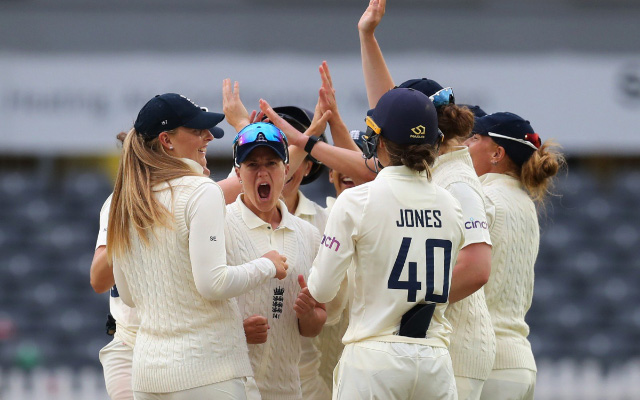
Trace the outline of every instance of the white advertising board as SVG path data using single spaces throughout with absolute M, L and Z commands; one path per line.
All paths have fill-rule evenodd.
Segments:
M 364 129 L 363 117 L 368 108 L 359 55 L 307 55 L 265 52 L 228 54 L 138 54 L 120 53 L 83 56 L 79 54 L 33 55 L 10 53 L 0 53 L 0 154 L 98 155 L 117 151 L 115 134 L 131 127 L 141 106 L 154 95 L 166 92 L 179 92 L 213 111 L 222 109 L 221 82 L 227 77 L 240 82 L 242 100 L 250 110 L 257 107 L 258 98 L 265 98 L 273 105 L 300 105 L 313 109 L 320 84 L 317 68 L 324 58 L 329 62 L 342 115 L 350 129 Z M 416 77 L 429 77 L 454 88 L 458 103 L 479 104 L 486 112 L 512 111 L 529 120 L 543 139 L 555 138 L 569 154 L 609 154 L 640 155 L 640 55 L 616 56 L 549 53 L 533 55 L 441 54 L 387 54 L 387 62 L 397 83 Z M 209 147 L 210 155 L 223 156 L 231 154 L 230 145 L 235 133 L 228 124 L 222 123 L 227 136 Z

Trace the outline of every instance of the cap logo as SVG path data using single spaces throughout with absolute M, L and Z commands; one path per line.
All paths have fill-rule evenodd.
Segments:
M 168 121 L 169 120 L 164 120 L 160 123 L 164 126 L 165 125 L 167 125 Z
M 190 99 L 182 95 L 179 96 L 184 99 L 185 99 L 195 106 L 199 108 L 202 108 Z
M 410 135 L 411 138 L 416 138 L 420 139 L 424 138 L 424 136 L 426 132 L 426 128 L 422 125 L 419 125 L 411 129 L 412 133 L 413 131 L 413 135 Z

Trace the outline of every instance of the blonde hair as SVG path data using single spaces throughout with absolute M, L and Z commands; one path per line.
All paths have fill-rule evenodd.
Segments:
M 182 161 L 167 154 L 158 138 L 147 141 L 132 128 L 124 139 L 122 152 L 112 198 L 108 224 L 107 239 L 107 250 L 109 261 L 115 256 L 124 254 L 130 249 L 130 228 L 132 224 L 144 243 L 149 243 L 148 235 L 155 225 L 168 227 L 173 218 L 169 211 L 154 197 L 152 188 L 157 184 L 184 176 L 199 176 Z M 176 131 L 168 131 L 170 135 Z
M 520 168 L 516 176 L 527 190 L 533 200 L 538 204 L 543 204 L 547 195 L 551 194 L 554 178 L 558 173 L 562 169 L 566 166 L 566 161 L 563 154 L 559 151 L 560 147 L 554 140 L 547 140 L 531 156 Z

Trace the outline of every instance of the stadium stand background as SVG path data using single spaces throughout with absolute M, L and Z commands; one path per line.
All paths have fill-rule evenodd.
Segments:
M 32 84 L 13 81 L 16 62 L 36 60 L 34 82 L 45 82 L 40 75 L 56 80 L 55 69 L 47 70 L 47 62 L 93 58 L 133 58 L 140 53 L 169 62 L 204 54 L 223 64 L 227 56 L 236 57 L 258 76 L 243 93 L 283 101 L 299 100 L 274 92 L 269 75 L 260 76 L 262 65 L 281 55 L 317 59 L 350 57 L 351 77 L 360 75 L 356 23 L 367 1 L 343 0 L 318 1 L 298 0 L 227 1 L 219 0 L 157 0 L 94 2 L 75 0 L 0 0 L 0 119 L 11 122 L 0 131 L 0 367 L 0 399 L 105 399 L 98 350 L 111 339 L 103 333 L 108 306 L 108 296 L 94 294 L 88 281 L 101 204 L 110 192 L 117 159 L 116 130 L 96 125 L 95 132 L 72 132 L 72 123 L 63 131 L 39 119 L 10 120 L 14 107 L 44 109 L 37 99 L 16 98 L 15 88 Z M 592 97 L 579 115 L 584 121 L 608 119 L 597 112 L 611 103 L 636 113 L 629 128 L 609 131 L 553 132 L 569 156 L 569 172 L 562 175 L 541 219 L 542 233 L 533 304 L 526 321 L 532 326 L 530 338 L 539 365 L 537 397 L 541 399 L 610 399 L 635 398 L 640 389 L 640 259 L 638 249 L 640 226 L 640 147 L 631 142 L 640 132 L 640 23 L 640 2 L 636 0 L 448 0 L 389 0 L 388 13 L 377 37 L 391 65 L 410 52 L 436 55 L 434 63 L 465 57 L 468 61 L 494 53 L 498 59 L 586 56 L 591 60 L 626 59 L 617 88 L 622 98 Z M 225 177 L 231 167 L 230 153 L 221 148 L 208 154 L 215 178 Z M 120 129 L 126 130 L 143 102 L 156 92 L 143 92 L 128 103 Z M 325 177 L 304 191 L 322 204 L 332 189 Z M 209 108 L 221 109 L 218 78 L 209 83 L 207 70 L 197 79 L 211 88 Z M 560 86 L 538 102 L 562 105 L 572 95 Z M 351 107 L 361 111 L 367 106 L 364 89 L 359 80 L 360 92 L 348 94 Z M 91 134 L 108 144 L 96 148 L 78 146 L 75 138 Z M 610 139 L 622 134 L 632 145 L 619 144 L 601 152 L 600 141 Z M 509 99 L 500 97 L 503 87 L 493 87 L 490 100 L 508 110 Z M 592 86 L 605 77 L 595 76 L 579 85 Z M 348 121 L 352 129 L 362 128 L 355 117 Z M 419 75 L 416 66 L 398 66 Z M 312 107 L 314 92 L 302 104 Z M 482 93 L 471 98 L 484 105 Z M 544 117 L 531 117 L 534 127 Z M 348 102 L 338 92 L 340 105 Z M 227 140 L 234 135 L 226 125 Z M 74 108 L 60 109 L 73 115 Z M 109 97 L 108 85 L 101 90 Z M 339 77 L 340 68 L 331 71 Z

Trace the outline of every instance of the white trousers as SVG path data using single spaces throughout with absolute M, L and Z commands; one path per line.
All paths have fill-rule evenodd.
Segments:
M 489 378 L 486 380 L 482 391 L 481 400 L 533 400 L 536 380 L 536 372 L 528 369 L 502 369 L 500 370 L 493 370 L 490 374 Z
M 458 396 L 458 400 L 479 400 L 482 392 L 483 386 L 485 381 L 473 378 L 463 377 L 456 376 L 455 378 Z
M 237 378 L 208 385 L 171 393 L 156 393 L 134 392 L 134 396 L 135 400 L 260 400 L 260 395 L 254 380 L 250 377 L 245 378 Z
M 404 400 L 416 399 L 425 400 L 457 400 L 457 395 L 451 359 L 447 349 L 409 343 L 397 343 L 373 341 L 365 341 L 346 345 L 334 374 L 334 386 L 333 399 L 353 400 L 357 399 Z
M 132 370 L 133 348 L 123 343 L 120 339 L 115 338 L 99 351 L 99 359 L 103 367 L 103 371 L 107 393 L 112 400 L 134 400 L 132 388 Z

